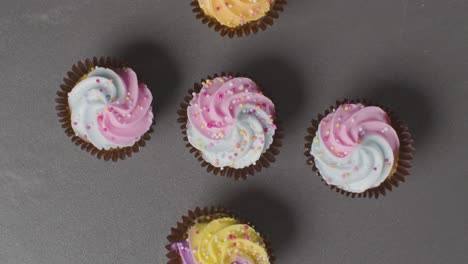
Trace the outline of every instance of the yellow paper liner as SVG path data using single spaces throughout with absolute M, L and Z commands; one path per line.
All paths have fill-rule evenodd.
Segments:
M 307 158 L 307 164 L 311 166 L 313 171 L 316 172 L 323 182 L 333 190 L 349 197 L 356 198 L 371 198 L 375 197 L 377 199 L 380 195 L 385 196 L 387 192 L 391 192 L 394 188 L 398 187 L 401 182 L 405 182 L 405 177 L 409 176 L 410 174 L 409 170 L 412 166 L 411 162 L 414 158 L 413 154 L 415 149 L 414 146 L 414 141 L 405 122 L 399 119 L 395 113 L 388 108 L 364 99 L 362 100 L 351 100 L 345 99 L 341 101 L 337 101 L 335 106 L 332 106 L 322 114 L 318 115 L 317 119 L 312 120 L 311 125 L 307 130 L 308 134 L 305 138 L 306 142 L 305 147 L 305 155 Z M 391 125 L 397 132 L 400 142 L 399 152 L 396 166 L 391 174 L 377 187 L 369 189 L 362 193 L 352 193 L 341 189 L 335 186 L 326 184 L 315 164 L 314 156 L 311 153 L 311 147 L 320 123 L 322 119 L 339 107 L 340 105 L 349 103 L 352 104 L 362 104 L 365 106 L 377 106 L 383 109 L 391 119 Z
M 237 180 L 241 179 L 246 180 L 248 176 L 252 176 L 259 172 L 264 168 L 268 168 L 270 164 L 276 161 L 275 156 L 279 154 L 279 149 L 282 145 L 281 139 L 283 138 L 283 131 L 276 115 L 274 122 L 277 128 L 273 137 L 273 141 L 268 150 L 260 156 L 256 163 L 244 168 L 238 169 L 227 167 L 222 168 L 216 167 L 205 161 L 202 156 L 202 152 L 192 146 L 188 140 L 186 127 L 188 122 L 187 109 L 193 97 L 193 93 L 199 93 L 202 87 L 200 83 L 195 83 L 194 88 L 189 90 L 188 95 L 184 97 L 184 101 L 180 105 L 178 112 L 179 117 L 177 121 L 181 124 L 180 128 L 184 137 L 183 139 L 186 143 L 186 147 L 189 149 L 190 153 L 193 153 L 195 158 L 200 162 L 202 167 L 206 167 L 207 172 L 223 176 Z M 226 73 L 224 72 L 220 74 L 214 74 L 213 77 L 208 76 L 206 80 L 202 78 L 201 83 L 205 82 L 207 80 L 211 80 L 218 77 L 232 76 L 234 77 L 247 76 L 244 74 L 234 73 Z
M 191 0 L 192 11 L 196 14 L 196 18 L 201 20 L 202 24 L 207 24 L 209 28 L 213 28 L 215 32 L 219 32 L 221 36 L 228 36 L 229 38 L 247 36 L 258 33 L 261 29 L 263 31 L 267 29 L 268 26 L 272 26 L 275 19 L 279 18 L 279 14 L 284 10 L 284 6 L 287 4 L 287 0 L 274 0 L 270 9 L 263 17 L 255 21 L 252 21 L 242 25 L 235 27 L 229 27 L 221 24 L 214 18 L 205 14 L 203 10 L 200 6 L 198 0 Z
M 209 221 L 221 218 L 228 217 L 236 219 L 242 224 L 248 225 L 255 229 L 263 239 L 265 247 L 270 259 L 270 263 L 275 263 L 275 257 L 272 250 L 271 242 L 253 225 L 247 220 L 239 216 L 235 213 L 222 207 L 208 207 L 200 208 L 198 207 L 193 210 L 189 210 L 186 215 L 182 216 L 182 221 L 177 223 L 174 227 L 171 228 L 170 235 L 167 237 L 168 243 L 165 248 L 169 251 L 166 255 L 169 259 L 167 264 L 181 264 L 183 263 L 179 253 L 172 246 L 173 244 L 185 241 L 188 237 L 188 230 L 194 225 L 199 222 Z
M 98 158 L 107 161 L 111 160 L 115 162 L 119 160 L 123 160 L 127 157 L 131 157 L 133 153 L 139 152 L 141 148 L 146 145 L 146 141 L 151 139 L 150 133 L 152 133 L 154 122 L 153 123 L 148 131 L 132 146 L 121 148 L 115 148 L 108 150 L 102 150 L 97 148 L 92 144 L 76 136 L 72 127 L 71 116 L 70 110 L 68 104 L 68 94 L 84 76 L 90 72 L 96 67 L 103 67 L 115 70 L 127 67 L 127 64 L 118 59 L 110 57 L 94 57 L 91 59 L 87 59 L 79 62 L 72 66 L 71 70 L 67 72 L 67 76 L 63 80 L 63 84 L 61 84 L 55 100 L 57 113 L 59 121 L 67 136 L 70 137 L 72 142 L 83 150 Z

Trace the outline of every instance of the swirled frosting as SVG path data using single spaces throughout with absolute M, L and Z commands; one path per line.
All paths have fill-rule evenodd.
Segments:
M 84 140 L 93 144 L 96 148 L 108 150 L 114 148 L 132 146 L 142 135 L 148 131 L 152 123 L 153 117 L 152 109 L 151 105 L 152 101 L 152 94 L 145 84 L 139 84 L 135 72 L 129 68 L 114 71 L 110 69 L 97 67 L 82 79 L 72 90 L 68 95 L 68 101 L 71 114 L 72 127 L 76 135 Z
M 263 239 L 251 226 L 243 224 L 232 218 L 221 218 L 205 223 L 199 223 L 190 228 L 187 241 L 172 245 L 179 253 L 184 264 L 266 264 L 270 263 L 268 254 Z
M 265 16 L 265 15 L 271 8 L 273 0 L 198 0 L 201 7 L 206 15 L 214 18 L 223 25 L 230 27 L 236 27 L 252 21 L 255 21 Z
M 334 185 L 345 191 L 356 193 L 360 193 L 378 186 L 394 171 L 400 143 L 396 132 L 391 125 L 389 116 L 381 108 L 373 106 L 366 107 L 361 104 L 344 104 L 320 121 L 319 127 L 311 147 L 311 153 L 314 157 L 316 166 L 325 181 L 330 185 Z
M 219 77 L 212 80 L 205 81 L 199 94 L 194 93 L 188 111 L 187 133 L 189 142 L 196 148 L 201 151 L 204 159 L 215 167 L 229 167 L 238 169 L 253 165 L 271 145 L 276 128 L 274 121 L 275 108 L 272 102 L 260 92 L 256 84 L 248 78 Z

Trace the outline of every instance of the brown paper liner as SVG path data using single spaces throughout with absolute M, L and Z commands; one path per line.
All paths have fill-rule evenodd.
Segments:
M 247 220 L 237 216 L 234 212 L 221 207 L 210 207 L 200 208 L 198 207 L 193 210 L 189 210 L 187 214 L 182 217 L 182 222 L 178 222 L 175 227 L 172 227 L 170 234 L 167 238 L 169 242 L 166 246 L 166 249 L 169 251 L 166 256 L 170 259 L 166 264 L 182 264 L 181 258 L 178 252 L 171 247 L 175 243 L 184 241 L 188 238 L 187 234 L 190 228 L 197 223 L 201 221 L 209 221 L 225 217 L 230 217 L 238 220 L 242 224 L 248 225 L 255 229 L 258 233 L 259 232 L 264 241 L 267 252 L 270 258 L 270 263 L 275 263 L 275 257 L 272 250 L 271 243 L 259 230 Z
M 399 119 L 397 115 L 387 107 L 376 104 L 367 100 L 351 100 L 345 99 L 341 101 L 337 101 L 335 106 L 332 106 L 322 114 L 318 115 L 317 119 L 312 120 L 311 125 L 307 130 L 308 134 L 305 138 L 306 142 L 305 147 L 305 155 L 307 158 L 307 164 L 311 166 L 313 171 L 321 178 L 323 182 L 333 190 L 349 197 L 368 198 L 374 197 L 377 199 L 380 195 L 385 196 L 387 192 L 391 192 L 394 188 L 398 187 L 401 182 L 405 182 L 405 177 L 409 176 L 410 174 L 409 170 L 412 166 L 411 162 L 414 158 L 413 154 L 415 149 L 414 146 L 414 141 L 405 122 Z M 323 179 L 315 164 L 315 160 L 311 153 L 311 146 L 321 121 L 326 116 L 339 106 L 348 103 L 355 104 L 360 103 L 366 106 L 377 106 L 383 109 L 387 113 L 391 120 L 391 124 L 397 133 L 400 141 L 400 145 L 397 165 L 396 166 L 393 171 L 394 173 L 388 176 L 386 180 L 377 187 L 369 189 L 362 193 L 352 193 L 341 189 L 335 186 L 327 184 Z
M 261 155 L 259 159 L 256 163 L 244 168 L 240 169 L 225 167 L 221 171 L 221 168 L 215 167 L 203 159 L 201 151 L 192 146 L 188 140 L 186 127 L 188 122 L 187 109 L 190 104 L 190 101 L 193 97 L 193 93 L 199 93 L 202 87 L 200 83 L 195 83 L 194 88 L 189 90 L 188 95 L 184 97 L 184 101 L 180 105 L 178 112 L 179 117 L 177 121 L 182 125 L 180 127 L 184 136 L 183 140 L 186 142 L 186 146 L 189 150 L 201 164 L 202 167 L 206 167 L 207 172 L 223 176 L 237 180 L 241 179 L 246 180 L 249 175 L 252 176 L 259 172 L 264 168 L 268 168 L 270 164 L 276 162 L 275 156 L 279 154 L 279 149 L 282 145 L 281 139 L 283 138 L 283 130 L 277 116 L 275 118 L 275 124 L 277 128 L 273 137 L 273 141 L 267 151 Z M 223 73 L 219 74 L 214 74 L 213 77 L 208 76 L 206 80 L 202 78 L 201 83 L 215 78 L 229 76 L 238 77 L 242 76 L 249 77 L 244 74 Z
M 219 32 L 221 36 L 228 36 L 229 38 L 247 36 L 258 33 L 261 29 L 263 31 L 267 29 L 268 26 L 272 26 L 274 19 L 279 18 L 279 14 L 284 10 L 284 6 L 287 4 L 287 0 L 274 0 L 274 1 L 270 9 L 265 15 L 265 16 L 255 21 L 249 22 L 243 25 L 238 26 L 233 28 L 221 24 L 214 18 L 205 14 L 203 10 L 200 6 L 198 0 L 191 0 L 191 6 L 193 7 L 192 11 L 196 14 L 196 18 L 201 20 L 202 24 L 207 24 L 209 28 L 213 28 L 215 32 Z
M 82 78 L 96 67 L 104 67 L 116 70 L 127 66 L 125 63 L 115 58 L 108 57 L 92 58 L 81 61 L 74 65 L 63 80 L 63 84 L 60 85 L 60 89 L 57 93 L 56 102 L 56 108 L 60 123 L 66 134 L 74 144 L 97 158 L 107 161 L 111 160 L 115 162 L 119 160 L 123 160 L 127 157 L 131 157 L 133 153 L 139 152 L 141 148 L 146 145 L 146 141 L 151 139 L 150 135 L 153 131 L 152 125 L 148 131 L 133 146 L 122 148 L 116 148 L 108 150 L 100 150 L 90 143 L 85 141 L 79 137 L 75 135 L 72 126 L 70 110 L 68 104 L 68 94 Z

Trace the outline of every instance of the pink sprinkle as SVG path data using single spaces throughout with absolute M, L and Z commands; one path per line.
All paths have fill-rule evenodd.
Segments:
M 99 115 L 98 118 L 98 120 L 103 120 L 103 116 L 101 115 Z
M 386 162 L 387 162 L 390 160 L 388 159 L 383 160 Z
M 88 124 L 86 127 L 87 130 L 91 129 L 91 128 Z
M 377 167 L 374 167 L 373 170 L 376 171 L 377 171 Z
M 237 157 L 238 155 L 238 153 L 234 153 L 234 156 Z
M 234 235 L 230 234 L 229 236 L 228 234 L 228 239 L 234 239 L 238 238 Z
M 100 83 L 100 79 L 96 79 L 96 82 L 99 83 Z
M 76 126 L 78 123 L 76 122 L 72 123 Z
M 232 245 L 234 246 L 232 247 L 236 247 L 237 245 L 238 244 L 234 242 Z
M 354 168 L 355 171 L 358 171 L 359 169 L 358 165 L 357 167 L 356 165 Z
M 206 97 L 207 95 L 208 97 L 208 93 L 204 92 L 201 94 Z
M 220 93 L 219 95 L 218 93 L 218 98 L 221 99 L 222 99 L 224 98 L 224 94 Z
M 207 127 L 210 128 L 214 127 L 213 126 L 213 124 L 214 123 L 211 122 L 207 123 Z
M 83 138 L 87 139 L 88 137 L 86 134 L 82 136 L 84 137 Z
M 103 89 L 101 88 L 100 87 L 99 92 L 103 92 Z
M 103 129 L 106 133 L 108 130 L 107 128 L 103 128 Z
M 262 107 L 266 107 L 268 105 L 266 103 L 262 103 Z
M 222 8 L 219 6 L 217 6 L 216 9 L 218 11 Z
M 268 132 L 268 128 L 264 128 L 264 132 Z
M 248 225 L 244 225 L 244 227 L 242 227 L 246 230 L 250 228 L 249 227 Z
M 244 84 L 244 88 L 249 88 L 250 85 L 248 84 Z
M 246 235 L 243 237 L 247 240 L 250 240 L 250 237 L 247 235 Z

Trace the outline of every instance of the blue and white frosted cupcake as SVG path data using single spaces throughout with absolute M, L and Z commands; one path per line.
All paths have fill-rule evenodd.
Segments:
M 275 107 L 272 101 L 262 93 L 257 84 L 249 78 L 226 74 L 202 80 L 202 84 L 195 84 L 195 89 L 190 92 L 191 96 L 186 97 L 179 114 L 179 121 L 182 125 L 183 132 L 186 136 L 187 146 L 210 172 L 240 179 L 252 175 L 263 167 L 268 167 L 270 163 L 275 161 L 274 155 L 278 154 L 279 140 L 281 136 L 277 129 Z
M 73 66 L 59 92 L 56 100 L 58 113 L 62 127 L 75 144 L 99 158 L 116 161 L 131 155 L 145 145 L 145 141 L 150 138 L 151 126 L 153 122 L 152 101 L 152 94 L 146 85 L 138 81 L 137 74 L 130 68 L 114 59 L 108 58 L 95 58 L 83 61 Z

